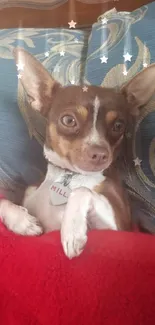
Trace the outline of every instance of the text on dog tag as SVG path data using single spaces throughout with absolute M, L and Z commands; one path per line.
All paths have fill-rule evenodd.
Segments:
M 68 198 L 71 192 L 70 188 L 68 186 L 64 186 L 64 184 L 58 182 L 54 182 L 50 187 L 50 200 L 53 206 L 54 205 L 59 205 L 66 204 L 68 200 Z

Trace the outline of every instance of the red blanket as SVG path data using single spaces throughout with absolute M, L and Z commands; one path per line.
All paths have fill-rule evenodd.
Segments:
M 33 237 L 25 237 L 14 235 L 1 227 L 0 242 L 0 325 L 7 325 L 123 325 L 151 325 L 155 324 L 155 238 L 152 236 L 133 233 L 128 233 L 108 231 L 94 231 L 89 233 L 88 243 L 85 250 L 81 256 L 70 261 L 64 256 L 60 242 L 60 234 L 57 232 L 47 234 L 37 238 Z

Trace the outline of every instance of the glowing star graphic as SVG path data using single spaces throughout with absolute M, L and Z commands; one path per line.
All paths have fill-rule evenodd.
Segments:
M 72 20 L 70 21 L 72 22 L 68 22 L 69 28 L 75 28 L 75 27 L 77 23 Z
M 49 57 L 49 52 L 47 52 L 49 51 L 45 52 L 45 57 Z
M 127 53 L 123 55 L 123 56 L 125 60 L 125 63 L 127 61 L 131 61 L 132 55 L 130 55 L 127 51 Z
M 124 69 L 123 74 L 125 76 L 127 76 L 128 72 L 126 69 Z
M 136 166 L 140 166 L 142 161 L 143 160 L 140 160 L 137 156 L 137 158 L 133 160 L 135 165 Z
M 17 75 L 19 80 L 20 79 L 22 78 L 22 75 L 20 73 Z
M 63 51 L 60 51 L 60 56 L 64 56 L 65 55 L 65 51 L 61 50 Z
M 101 62 L 102 63 L 107 63 L 108 58 L 109 57 L 103 56 L 100 58 Z
M 143 67 L 146 68 L 148 67 L 148 64 L 147 63 L 143 63 Z
M 75 39 L 75 43 L 79 43 L 79 41 L 76 37 Z
M 108 21 L 106 17 L 102 19 L 101 20 L 102 25 L 103 24 L 107 24 Z
M 83 92 L 87 92 L 88 91 L 88 87 L 86 86 L 85 86 L 82 88 Z
M 26 66 L 21 62 L 20 62 L 16 64 L 18 72 L 19 71 L 23 71 L 24 70 L 24 66 Z
M 75 80 L 73 78 L 71 81 L 72 86 L 73 85 L 75 84 Z

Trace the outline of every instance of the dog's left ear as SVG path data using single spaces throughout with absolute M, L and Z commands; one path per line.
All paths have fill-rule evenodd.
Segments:
M 32 109 L 39 111 L 42 115 L 47 116 L 49 111 L 51 108 L 53 99 L 56 92 L 61 86 L 56 80 L 54 80 L 47 70 L 44 67 L 35 57 L 23 49 L 21 48 L 16 48 L 13 52 L 20 77 L 20 81 L 22 84 L 26 92 L 28 101 Z
M 131 114 L 135 116 L 139 114 L 139 109 L 147 103 L 154 93 L 155 91 L 155 64 L 152 64 L 139 73 L 125 85 L 122 87 L 121 91 L 126 97 L 130 105 L 131 109 Z

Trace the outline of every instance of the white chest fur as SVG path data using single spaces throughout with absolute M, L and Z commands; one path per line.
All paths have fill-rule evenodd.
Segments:
M 28 209 L 29 213 L 33 215 L 39 219 L 45 231 L 60 229 L 64 211 L 66 204 L 60 205 L 55 206 L 51 204 L 50 189 L 54 182 L 62 183 L 66 175 L 66 171 L 49 163 L 46 176 L 44 181 L 37 190 L 34 191 L 31 195 L 27 197 L 23 205 Z M 91 190 L 96 186 L 105 180 L 105 176 L 100 173 L 92 173 L 88 175 L 85 175 L 73 173 L 72 177 L 70 178 L 69 187 L 71 191 L 81 187 L 85 187 Z

